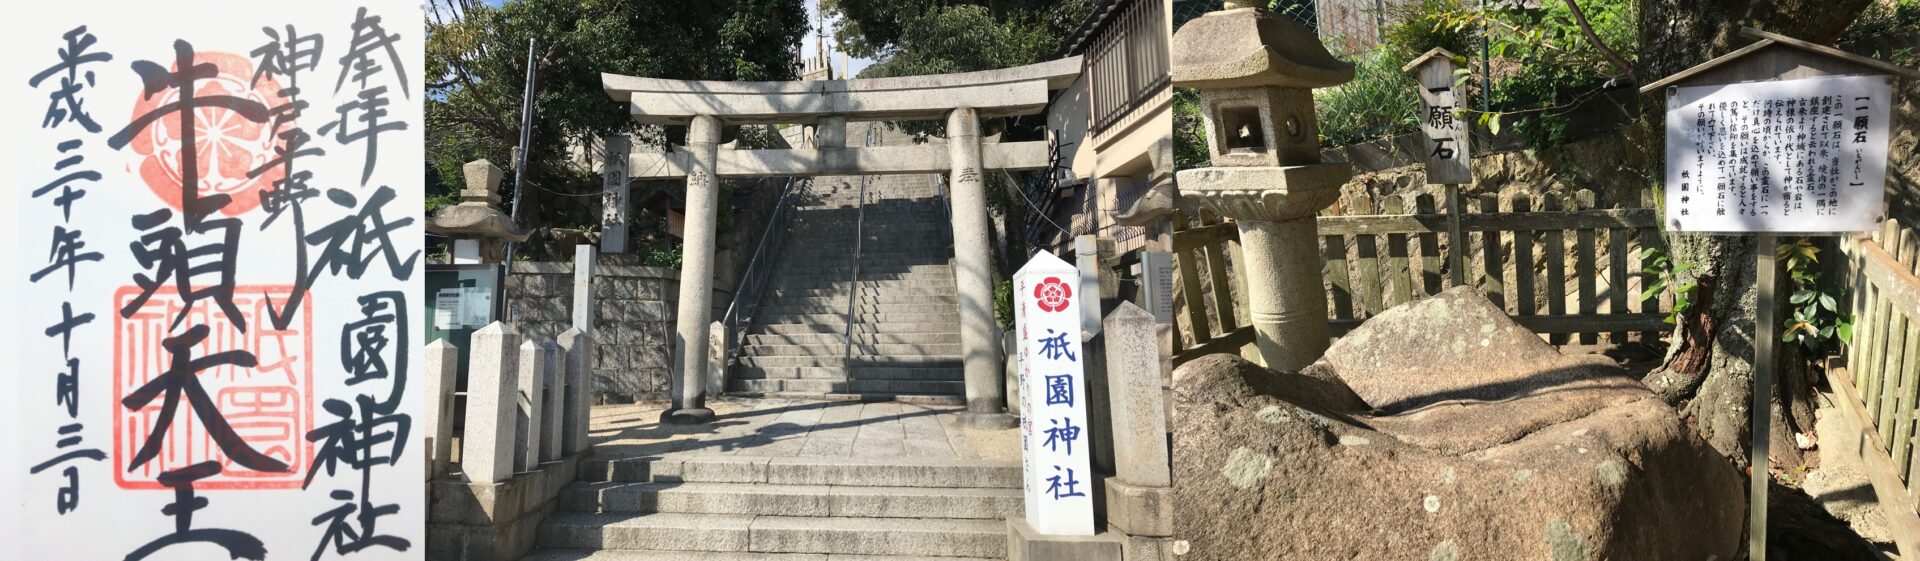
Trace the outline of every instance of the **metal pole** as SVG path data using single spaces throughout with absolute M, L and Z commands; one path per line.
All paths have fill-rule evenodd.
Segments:
M 1451 286 L 1460 286 L 1465 284 L 1465 255 L 1469 245 L 1464 236 L 1461 225 L 1462 209 L 1458 184 L 1446 184 L 1445 189 L 1448 218 L 1448 264 Z
M 534 94 L 536 86 L 537 68 L 535 61 L 535 39 L 529 38 L 526 76 L 517 153 L 515 157 L 514 169 L 515 175 L 515 191 L 509 211 L 510 220 L 514 226 L 518 226 L 518 217 L 525 185 L 524 178 L 527 174 L 527 156 L 529 149 L 534 108 Z M 503 267 L 510 276 L 516 245 L 510 241 L 506 249 Z
M 856 317 L 856 304 L 859 298 L 860 266 L 864 237 L 864 206 L 867 195 L 867 184 L 872 175 L 863 175 L 861 179 L 858 194 L 855 247 L 853 252 L 846 320 L 846 336 L 843 356 L 852 358 L 855 335 L 854 329 L 857 325 Z M 864 144 L 869 148 L 874 146 L 875 125 L 870 123 Z
M 1762 233 L 1756 239 L 1758 296 L 1756 304 L 1755 351 L 1752 399 L 1750 408 L 1752 448 L 1750 452 L 1750 498 L 1749 561 L 1766 561 L 1768 488 L 1770 483 L 1768 452 L 1770 432 L 1775 336 L 1774 299 L 1777 263 L 1775 252 L 1775 235 Z

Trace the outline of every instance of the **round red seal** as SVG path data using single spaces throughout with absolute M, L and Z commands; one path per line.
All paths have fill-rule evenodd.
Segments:
M 1046 277 L 1034 290 L 1036 302 L 1040 309 L 1047 312 L 1058 312 L 1064 310 L 1068 305 L 1072 296 L 1072 290 L 1070 286 L 1056 277 Z
M 248 173 L 272 160 L 279 142 L 270 122 L 255 122 L 223 106 L 196 108 L 192 119 L 195 136 L 198 190 L 201 196 L 224 194 L 232 198 L 221 212 L 228 216 L 238 216 L 260 206 L 259 192 L 285 177 L 284 167 L 274 166 L 249 179 Z M 159 119 L 131 138 L 130 147 L 140 159 L 137 172 L 150 189 L 175 210 L 183 210 L 180 119 L 176 113 Z M 196 52 L 196 62 L 217 66 L 218 76 L 198 80 L 195 96 L 231 95 L 249 99 L 270 108 L 282 103 L 279 84 L 270 76 L 261 76 L 257 82 L 250 82 L 255 69 L 249 58 L 225 52 Z M 180 100 L 179 89 L 168 89 L 151 96 L 139 96 L 133 108 L 134 119 Z

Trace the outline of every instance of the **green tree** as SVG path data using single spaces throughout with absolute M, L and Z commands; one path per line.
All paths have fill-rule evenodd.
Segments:
M 1091 1 L 1081 0 L 822 0 L 822 10 L 841 16 L 834 34 L 849 55 L 880 60 L 861 74 L 865 77 L 908 76 L 1005 68 L 1043 61 L 1059 50 L 1063 39 L 1075 31 L 1090 11 Z
M 460 165 L 482 157 L 507 168 L 518 137 L 529 38 L 537 42 L 537 103 L 526 182 L 533 186 L 521 199 L 520 222 L 537 227 L 575 227 L 598 223 L 597 204 L 567 194 L 592 195 L 598 190 L 592 171 L 574 164 L 568 150 L 586 141 L 610 134 L 632 134 L 637 142 L 660 144 L 673 139 L 634 124 L 625 107 L 609 98 L 601 87 L 601 72 L 676 79 L 784 80 L 796 77 L 800 39 L 809 29 L 802 0 L 710 0 L 702 2 L 667 0 L 511 0 L 496 9 L 473 0 L 434 0 L 427 26 L 427 75 L 439 78 L 429 85 L 426 106 L 428 181 L 432 193 L 456 192 L 462 180 Z M 511 177 L 502 188 L 511 191 Z

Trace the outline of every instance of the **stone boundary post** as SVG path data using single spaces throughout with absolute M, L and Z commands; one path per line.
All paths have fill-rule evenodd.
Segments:
M 468 383 L 466 417 L 462 439 L 462 468 L 470 481 L 476 483 L 499 483 L 511 478 L 514 470 L 516 436 L 515 397 L 518 387 L 520 338 L 516 332 L 505 323 L 495 322 L 472 334 Z
M 592 378 L 587 371 L 593 348 L 592 332 L 576 327 L 561 333 L 558 344 L 564 354 L 565 374 L 565 385 L 564 400 L 566 411 L 563 421 L 562 436 L 562 455 L 570 456 L 588 448 L 588 433 L 593 392 L 589 385 Z
M 1116 476 L 1108 483 L 1108 520 L 1111 525 L 1132 536 L 1159 537 L 1172 536 L 1171 474 L 1169 443 L 1158 329 L 1153 315 L 1130 302 L 1124 302 L 1105 318 L 1103 332 Z
M 539 451 L 538 458 L 540 463 L 558 460 L 561 456 L 562 430 L 563 423 L 565 382 L 563 372 L 565 357 L 555 342 L 543 341 L 541 345 L 543 358 L 541 375 L 543 388 L 537 409 L 541 418 L 541 429 L 535 437 L 539 443 L 531 448 Z
M 450 457 L 453 423 L 451 418 L 454 411 L 454 392 L 458 371 L 458 349 L 443 338 L 426 345 L 425 366 L 427 396 L 424 423 L 428 434 L 426 472 L 427 479 L 431 480 L 445 475 Z
M 547 348 L 529 339 L 524 341 L 519 348 L 517 395 L 515 401 L 517 414 L 513 444 L 514 472 L 530 471 L 539 461 L 539 438 L 542 433 L 540 405 L 544 388 L 544 367 L 549 361 Z

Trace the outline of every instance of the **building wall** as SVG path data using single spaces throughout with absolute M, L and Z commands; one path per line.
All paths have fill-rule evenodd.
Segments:
M 679 273 L 675 269 L 631 265 L 631 256 L 600 255 L 592 282 L 595 310 L 593 319 L 596 349 L 588 370 L 594 376 L 597 401 L 616 403 L 663 398 L 667 395 Z M 518 262 L 506 280 L 505 296 L 510 322 L 523 337 L 537 341 L 551 341 L 571 326 L 573 299 L 573 264 L 569 262 Z M 716 291 L 716 300 L 723 306 L 726 300 Z

